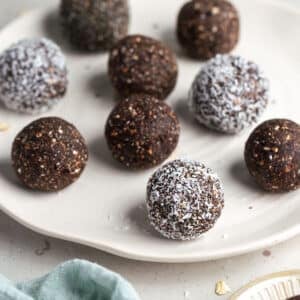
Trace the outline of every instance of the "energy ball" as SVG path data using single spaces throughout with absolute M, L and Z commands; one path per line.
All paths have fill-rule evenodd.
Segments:
M 82 50 L 94 51 L 99 50 L 105 50 L 109 49 L 120 39 L 127 35 L 129 22 L 129 10 L 127 0 L 61 0 L 61 14 L 63 21 L 63 25 L 67 34 L 69 35 L 71 43 Z
M 172 50 L 165 46 L 161 42 L 145 36 L 139 35 L 133 35 L 125 38 L 118 42 L 112 49 L 110 53 L 109 64 L 109 74 L 112 84 L 121 96 L 126 97 L 132 94 L 141 93 L 152 95 L 162 100 L 168 96 L 174 88 L 177 82 L 178 68 L 176 58 Z
M 300 125 L 292 121 L 284 119 L 273 119 L 265 122 L 258 126 L 251 134 L 246 144 L 245 151 L 245 158 L 246 164 L 250 173 L 259 185 L 264 189 L 271 192 L 283 192 L 295 190 L 300 187 Z
M 0 59 L 0 99 L 7 108 L 21 113 L 36 114 L 44 112 L 53 107 L 66 93 L 68 83 L 67 76 L 67 71 L 65 58 L 58 46 L 48 39 L 43 38 L 41 39 L 28 39 L 22 40 L 13 45 L 1 54 Z
M 267 106 L 269 99 L 269 82 L 263 74 L 258 65 L 239 56 L 223 55 L 218 55 L 206 63 L 196 77 L 190 90 L 189 97 L 189 104 L 190 110 L 198 122 L 209 128 L 223 133 L 234 134 L 257 122 Z
M 106 126 L 105 133 L 108 145 L 114 158 L 130 169 L 145 169 L 153 167 L 160 164 L 169 157 L 176 147 L 178 142 L 180 130 L 178 119 L 174 111 L 165 103 L 152 96 L 139 94 L 140 95 L 133 95 L 121 101 L 110 114 Z
M 239 33 L 240 29 L 238 12 L 234 6 L 229 2 L 225 0 L 195 0 L 187 3 L 183 6 L 178 16 L 177 31 L 178 40 L 189 56 L 196 59 L 205 60 L 213 57 L 217 54 L 222 54 L 229 53 L 236 45 L 239 39 Z
M 178 240 L 193 240 L 212 228 L 220 216 L 224 205 L 224 194 L 220 180 L 216 174 L 210 169 L 206 167 L 200 162 L 183 159 L 179 159 L 168 163 L 156 171 L 149 181 L 147 187 L 147 206 L 150 222 L 154 228 L 166 238 Z
M 61 190 L 71 184 L 79 178 L 84 169 L 88 159 L 88 151 L 84 139 L 76 128 L 71 124 L 62 119 L 53 117 L 39 119 L 31 123 L 22 130 L 15 138 L 12 149 L 12 162 L 17 175 L 24 185 L 34 190 L 52 192 Z

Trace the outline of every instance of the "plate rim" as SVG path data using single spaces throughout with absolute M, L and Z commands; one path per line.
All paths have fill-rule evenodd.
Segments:
M 294 270 L 290 270 L 273 273 L 262 276 L 256 279 L 251 281 L 247 284 L 234 293 L 229 299 L 230 300 L 238 300 L 240 296 L 241 296 L 250 289 L 254 287 L 256 285 L 263 282 L 266 282 L 272 279 L 285 277 L 290 276 L 296 276 L 296 275 L 300 276 L 300 269 L 292 269 Z
M 66 235 L 39 227 L 27 221 L 20 218 L 7 209 L 0 203 L 0 209 L 7 215 L 22 225 L 37 233 L 50 237 L 83 245 L 97 249 L 114 255 L 132 260 L 148 262 L 165 263 L 185 263 L 202 262 L 215 260 L 229 258 L 249 253 L 273 246 L 290 239 L 300 234 L 300 224 L 294 226 L 281 232 L 254 242 L 243 247 L 239 246 L 239 247 L 232 248 L 226 251 L 211 253 L 213 254 L 199 256 L 193 255 L 177 257 L 176 255 L 160 256 L 161 257 L 140 254 L 133 251 L 125 251 L 117 247 L 112 247 L 106 244 L 94 243 L 81 237 L 77 237 L 73 235 Z
M 224 250 L 220 252 L 216 251 L 211 254 L 203 255 L 192 255 L 179 257 L 175 255 L 169 256 L 144 255 L 133 251 L 127 251 L 115 246 L 114 247 L 110 246 L 105 243 L 96 243 L 88 240 L 81 237 L 77 237 L 73 234 L 63 234 L 42 228 L 28 221 L 23 219 L 8 209 L 0 202 L 0 210 L 17 222 L 23 226 L 37 233 L 50 237 L 91 247 L 114 255 L 133 260 L 149 262 L 172 263 L 184 263 L 201 262 L 233 257 L 249 253 L 273 246 L 288 240 L 300 234 L 300 223 L 261 239 L 252 242 L 245 246 L 241 245 L 234 248 L 228 248 L 224 253 Z M 47 5 L 47 7 L 27 10 L 8 23 L 0 30 L 0 34 L 4 33 L 10 27 L 17 23 L 28 15 L 33 14 L 39 14 L 49 12 L 49 9 L 53 9 L 53 5 Z M 263 0 L 264 3 L 282 8 L 290 13 L 300 15 L 300 7 L 291 3 L 287 3 L 282 0 Z M 271 274 L 271 275 L 285 273 L 283 272 Z M 234 300 L 234 298 L 229 300 Z

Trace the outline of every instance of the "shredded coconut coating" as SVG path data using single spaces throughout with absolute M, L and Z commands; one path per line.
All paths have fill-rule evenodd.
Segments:
M 67 70 L 64 56 L 58 46 L 48 39 L 43 38 L 41 39 L 30 39 L 22 40 L 8 48 L 0 57 L 0 98 L 6 107 L 12 110 L 19 112 L 33 114 L 41 113 L 46 111 L 53 107 L 65 93 L 67 88 Z
M 209 128 L 223 133 L 234 134 L 239 132 L 257 122 L 267 106 L 269 99 L 269 81 L 264 76 L 258 65 L 239 56 L 227 55 L 217 55 L 216 57 L 207 62 L 196 77 L 192 85 L 189 95 L 189 106 L 191 111 L 199 122 Z
M 184 159 L 179 159 L 171 162 L 158 169 L 150 179 L 147 186 L 147 206 L 149 219 L 152 226 L 166 238 L 180 240 L 192 240 L 196 238 L 213 227 L 220 216 L 224 205 L 224 194 L 220 180 L 215 173 L 200 162 Z

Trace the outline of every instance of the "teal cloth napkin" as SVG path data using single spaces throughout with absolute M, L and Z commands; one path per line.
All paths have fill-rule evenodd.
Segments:
M 61 264 L 49 274 L 38 279 L 22 283 L 14 284 L 0 275 L 0 300 L 139 300 L 139 297 L 131 285 L 119 275 L 95 264 L 82 260 L 78 259 Z

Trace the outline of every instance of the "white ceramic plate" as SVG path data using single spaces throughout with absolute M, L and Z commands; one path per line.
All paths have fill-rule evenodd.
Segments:
M 184 57 L 178 48 L 174 35 L 176 16 L 184 0 L 156 0 L 148 1 L 132 0 L 132 33 L 143 33 L 162 39 L 177 51 L 180 65 L 180 75 L 177 87 L 168 101 L 179 114 L 182 127 L 182 136 L 175 156 L 186 156 L 199 160 L 212 167 L 222 178 L 226 191 L 226 208 L 215 228 L 195 242 L 176 242 L 163 239 L 151 229 L 147 222 L 144 203 L 146 182 L 153 170 L 142 172 L 128 172 L 113 161 L 106 147 L 103 132 L 105 121 L 114 104 L 114 96 L 107 75 L 107 54 L 82 54 L 71 49 L 62 37 L 56 10 L 49 10 L 29 12 L 10 25 L 0 34 L 1 50 L 23 37 L 46 36 L 58 42 L 66 53 L 70 72 L 70 83 L 68 95 L 59 105 L 46 115 L 60 116 L 74 123 L 87 139 L 90 151 L 90 158 L 88 166 L 80 180 L 69 188 L 57 194 L 46 194 L 28 191 L 19 184 L 10 168 L 10 148 L 16 133 L 36 117 L 20 115 L 0 109 L 0 121 L 8 123 L 11 127 L 9 131 L 0 133 L 0 206 L 2 210 L 24 225 L 43 234 L 92 246 L 117 255 L 140 260 L 167 262 L 180 262 L 203 261 L 241 254 L 274 244 L 290 238 L 300 232 L 299 219 L 300 210 L 299 191 L 287 194 L 271 195 L 260 190 L 249 177 L 243 162 L 243 147 L 251 128 L 236 136 L 226 136 L 215 134 L 197 125 L 186 110 L 186 98 L 191 82 L 201 66 L 198 62 Z M 299 84 L 300 56 L 300 13 L 293 9 L 281 6 L 280 2 L 255 0 L 251 1 L 236 1 L 241 14 L 242 26 L 242 39 L 235 52 L 254 60 L 260 64 L 270 78 L 274 98 L 263 118 L 286 117 L 299 122 L 300 118 Z
M 234 294 L 230 299 L 231 300 L 286 300 L 298 295 L 300 295 L 300 270 L 293 270 L 271 274 L 258 279 L 251 282 Z

